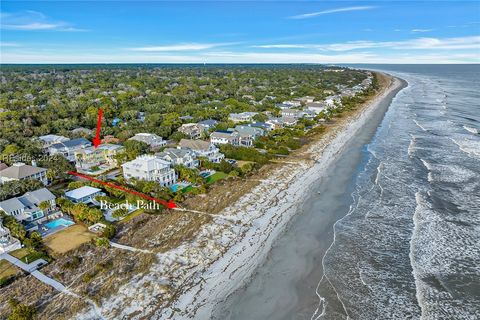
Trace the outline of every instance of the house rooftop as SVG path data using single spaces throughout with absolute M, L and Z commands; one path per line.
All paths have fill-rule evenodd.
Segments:
M 23 195 L 19 197 L 13 198 L 0 202 L 0 208 L 7 212 L 10 212 L 18 210 L 27 209 L 33 211 L 38 210 L 37 205 L 45 201 L 49 201 L 55 199 L 55 197 L 47 188 L 42 188 L 31 192 L 28 192 Z
M 124 147 L 120 145 L 110 144 L 102 144 L 96 148 L 93 146 L 83 149 L 84 150 L 86 154 L 90 154 L 98 150 L 107 150 L 112 151 L 116 150 L 121 149 Z
M 205 141 L 201 140 L 183 139 L 179 142 L 179 147 L 182 148 L 190 149 L 195 150 L 201 150 L 205 151 L 209 149 L 210 147 L 210 142 Z
M 190 150 L 186 149 L 171 148 L 167 148 L 160 152 L 155 154 L 156 157 L 161 158 L 168 156 L 172 158 L 182 158 L 186 155 L 191 152 Z
M 1 171 L 0 172 L 0 176 L 3 177 L 13 179 L 22 179 L 35 174 L 47 171 L 47 169 L 33 166 L 27 165 L 23 163 L 16 163 L 11 166 Z
M 77 138 L 79 139 L 74 139 L 58 143 L 52 145 L 51 148 L 58 149 L 68 148 L 72 148 L 82 146 L 91 146 L 92 144 L 91 142 L 84 138 Z
M 152 155 L 142 155 L 131 161 L 127 162 L 122 165 L 123 168 L 127 167 L 138 169 L 145 171 L 149 171 L 157 169 L 161 166 L 162 167 L 170 167 L 170 163 L 164 160 Z
M 101 191 L 101 189 L 96 188 L 88 186 L 84 186 L 67 192 L 64 193 L 66 197 L 78 200 L 92 195 Z

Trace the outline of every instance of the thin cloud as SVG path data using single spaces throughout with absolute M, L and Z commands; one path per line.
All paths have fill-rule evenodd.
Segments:
M 433 29 L 412 29 L 411 32 L 414 33 L 422 33 L 429 32 L 433 31 Z
M 85 29 L 76 28 L 67 23 L 60 21 L 50 21 L 43 13 L 30 10 L 21 12 L 13 13 L 9 13 L 1 12 L 1 18 L 0 29 L 6 30 L 29 31 L 55 31 L 72 32 L 89 31 Z
M 0 41 L 0 47 L 20 47 L 20 44 L 13 42 L 6 42 Z
M 386 41 L 382 42 L 370 41 L 351 41 L 342 43 L 320 44 L 277 44 L 257 45 L 252 47 L 268 49 L 310 49 L 324 51 L 341 52 L 365 49 L 384 48 L 389 48 L 399 50 L 407 50 L 411 49 L 426 50 L 453 50 L 476 49 L 480 49 L 480 36 L 466 36 L 468 37 L 446 38 L 441 39 L 437 38 L 419 38 L 402 41 Z
M 165 45 L 157 46 L 150 46 L 142 47 L 126 48 L 131 51 L 146 52 L 161 52 L 184 51 L 196 51 L 210 49 L 217 47 L 231 45 L 234 43 L 180 43 L 178 44 Z
M 328 14 L 344 12 L 359 11 L 370 10 L 375 8 L 377 7 L 371 6 L 353 6 L 351 7 L 345 7 L 326 10 L 321 11 L 317 12 L 309 13 L 302 14 L 288 17 L 290 19 L 306 19 Z

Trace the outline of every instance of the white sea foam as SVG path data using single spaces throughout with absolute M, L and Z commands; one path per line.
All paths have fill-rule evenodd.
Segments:
M 407 151 L 408 149 L 408 154 L 410 157 L 413 156 L 414 153 L 416 148 L 416 137 L 414 135 L 410 135 L 411 137 L 411 139 Z
M 463 128 L 467 131 L 474 134 L 479 134 L 479 130 L 476 128 L 471 127 L 464 125 Z
M 425 132 L 429 130 L 427 129 L 418 122 L 417 120 L 413 119 L 414 123 L 424 131 L 425 131 Z
M 470 156 L 475 158 L 480 159 L 480 140 L 464 139 L 460 139 L 450 138 L 452 142 L 453 142 L 458 146 L 460 150 L 464 152 Z

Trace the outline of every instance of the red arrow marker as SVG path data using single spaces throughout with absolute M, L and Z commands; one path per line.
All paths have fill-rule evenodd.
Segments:
M 101 143 L 100 134 L 101 128 L 101 124 L 103 112 L 103 109 L 99 109 L 97 124 L 96 136 L 95 137 L 93 140 L 93 144 L 96 149 Z

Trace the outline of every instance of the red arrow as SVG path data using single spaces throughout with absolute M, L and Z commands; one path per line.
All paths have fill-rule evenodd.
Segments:
M 93 144 L 96 149 L 101 143 L 100 134 L 101 128 L 101 124 L 103 112 L 103 109 L 99 109 L 97 124 L 96 136 L 95 137 L 93 140 Z
M 94 178 L 87 175 L 72 171 L 68 171 L 68 174 L 76 176 L 82 178 L 113 188 L 123 191 L 123 192 L 132 194 L 148 200 L 150 200 L 158 203 L 161 204 L 169 209 L 174 209 L 178 206 L 172 200 L 168 201 L 168 202 L 164 200 L 156 198 L 150 196 L 136 191 L 128 188 L 111 183 L 97 179 Z

